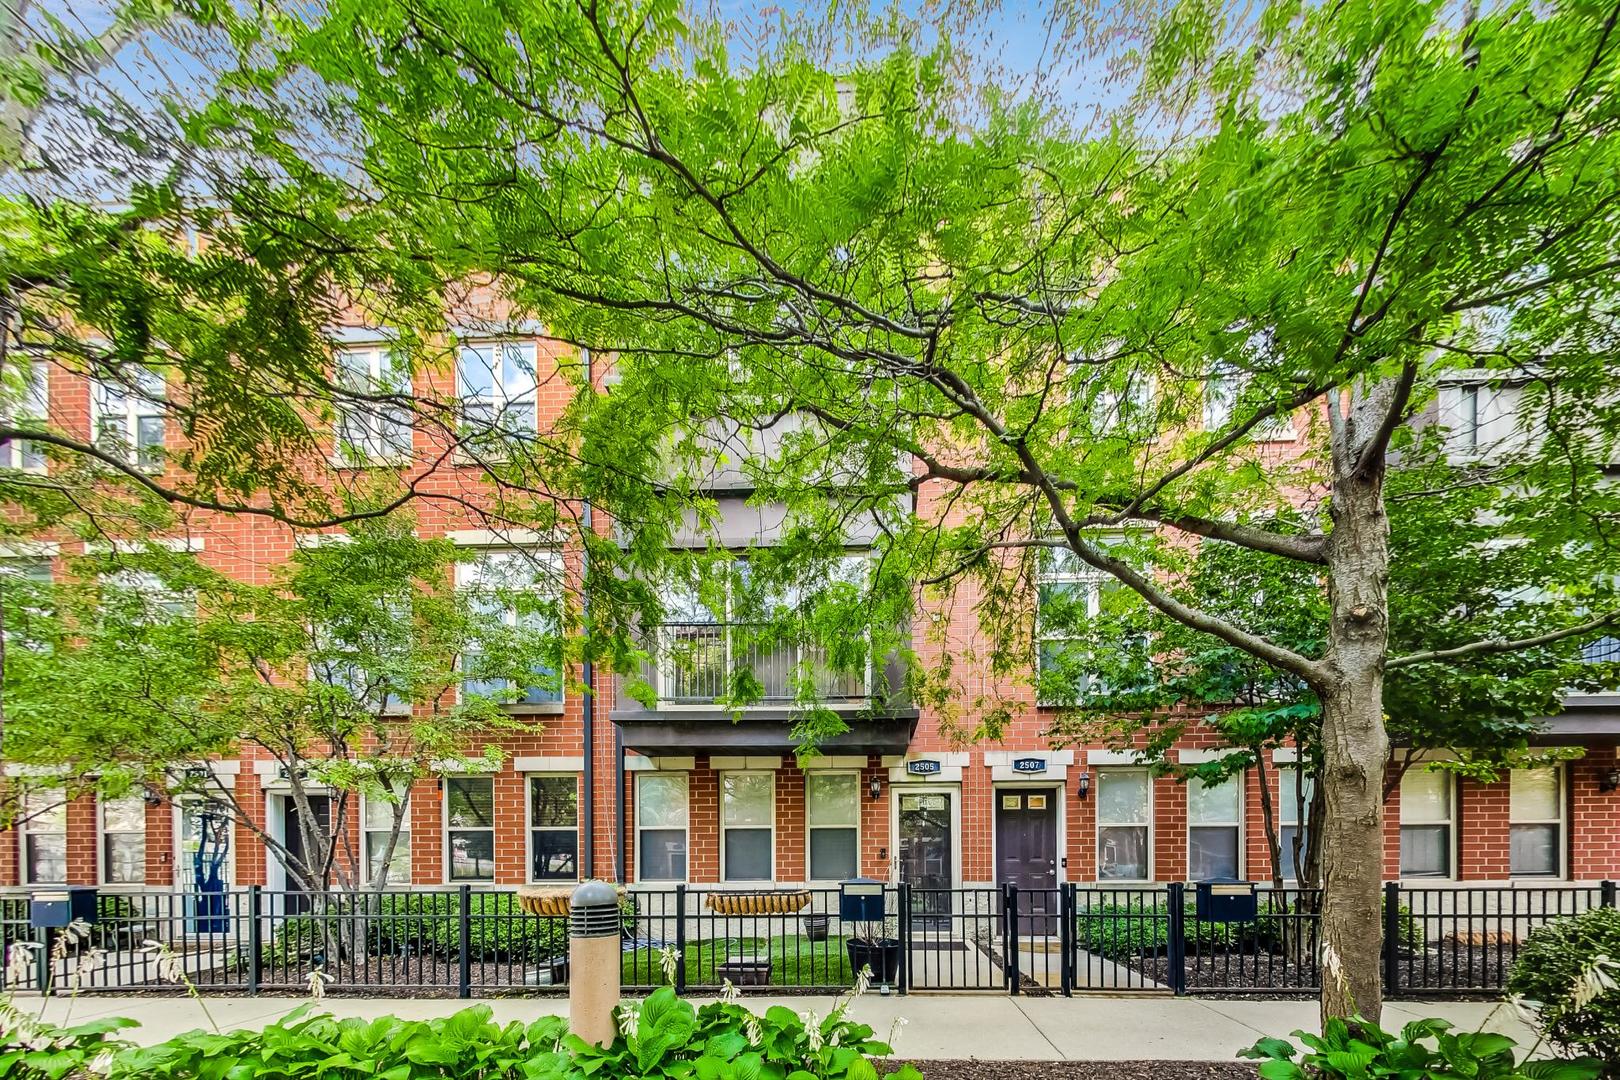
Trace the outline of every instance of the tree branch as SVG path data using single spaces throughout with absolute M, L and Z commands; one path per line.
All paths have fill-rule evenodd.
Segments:
M 1495 638 L 1478 640 L 1464 645 L 1409 654 L 1391 659 L 1385 665 L 1387 671 L 1427 663 L 1442 663 L 1477 655 L 1508 653 L 1550 644 L 1611 626 L 1620 625 L 1620 610 L 1569 627 L 1528 638 L 1518 639 Z

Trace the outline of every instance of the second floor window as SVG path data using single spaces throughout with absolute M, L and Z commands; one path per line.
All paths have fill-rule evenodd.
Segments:
M 534 342 L 485 342 L 465 344 L 459 349 L 457 369 L 457 391 L 465 421 L 474 436 L 495 433 L 513 435 L 533 434 L 537 429 L 537 393 L 536 348 Z
M 92 421 L 97 443 L 106 453 L 120 456 L 130 464 L 147 471 L 160 471 L 163 467 L 166 387 L 162 375 L 141 367 L 132 367 L 119 372 L 120 379 L 99 380 L 94 384 L 92 396 Z
M 411 453 L 411 412 L 407 401 L 410 391 L 410 372 L 397 364 L 391 351 L 381 345 L 343 350 L 337 354 L 338 420 L 336 435 L 338 453 L 342 458 L 355 463 L 408 461 Z
M 21 426 L 30 422 L 42 425 L 48 419 L 47 366 L 44 361 L 32 361 L 22 366 L 26 380 L 20 394 L 0 411 L 0 421 Z M 46 467 L 42 444 L 25 439 L 0 439 L 0 467 L 40 472 Z
M 840 881 L 855 877 L 858 873 L 859 823 L 859 776 L 853 772 L 810 771 L 805 774 L 809 877 L 815 881 Z
M 385 884 L 409 884 L 411 880 L 411 847 L 410 840 L 409 787 L 401 786 L 395 789 L 399 797 L 397 802 L 381 797 L 368 796 L 364 798 L 363 817 L 365 860 L 365 870 L 368 880 L 374 880 L 377 873 L 386 867 Z M 396 811 L 401 815 L 397 835 L 394 829 Z M 394 843 L 390 853 L 389 842 L 392 837 Z
M 1090 666 L 1085 624 L 1102 613 L 1105 605 L 1123 595 L 1117 579 L 1080 561 L 1069 549 L 1043 549 L 1038 570 L 1036 619 L 1038 699 L 1043 704 L 1070 704 L 1094 683 L 1095 675 Z
M 722 879 L 726 881 L 767 881 L 773 879 L 774 776 L 767 772 L 728 772 L 721 775 L 721 833 Z
M 490 549 L 457 566 L 458 587 L 468 595 L 473 612 L 483 620 L 485 633 L 464 648 L 462 693 L 495 698 L 506 704 L 527 705 L 555 704 L 564 698 L 558 675 L 558 660 L 556 600 L 562 567 L 559 555 L 553 551 Z
M 687 874 L 688 779 L 686 773 L 646 773 L 639 776 L 635 791 L 636 843 L 641 881 L 685 881 Z

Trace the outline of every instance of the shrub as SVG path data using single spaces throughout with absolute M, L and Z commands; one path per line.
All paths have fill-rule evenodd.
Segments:
M 471 893 L 469 950 L 472 959 L 535 962 L 566 954 L 568 947 L 568 918 L 530 915 L 522 910 L 514 895 L 506 893 Z M 459 893 L 428 893 L 383 896 L 379 915 L 367 920 L 369 939 L 377 952 L 411 952 L 446 958 L 459 956 L 461 900 Z
M 841 1007 L 812 1024 L 792 1010 L 777 1005 L 756 1017 L 737 1004 L 717 1002 L 696 1010 L 666 986 L 624 1017 L 623 1032 L 607 1047 L 592 1047 L 567 1033 L 567 1021 L 556 1017 L 497 1025 L 486 1005 L 426 1021 L 337 1019 L 300 1010 L 260 1031 L 190 1032 L 153 1047 L 121 1050 L 105 1069 L 106 1080 L 218 1080 L 222 1077 L 267 1077 L 285 1080 L 402 1080 L 413 1077 L 445 1077 L 457 1080 L 738 1080 L 879 1080 L 868 1055 L 890 1055 L 891 1047 L 874 1039 L 871 1027 L 850 1020 Z M 922 1080 L 909 1065 L 892 1076 L 892 1080 Z M 23 1080 L 60 1080 L 64 1077 L 28 1073 Z
M 61 1080 L 65 1078 L 95 1076 L 93 1067 L 104 1054 L 121 1049 L 126 1045 L 115 1037 L 115 1032 L 137 1026 L 136 1021 L 119 1018 L 107 1018 L 67 1028 L 38 1021 L 7 1006 L 4 1017 L 4 1035 L 0 1040 L 0 1076 L 10 1080 Z
M 1480 1080 L 1593 1080 L 1603 1067 L 1596 1060 L 1516 1060 L 1514 1039 L 1492 1032 L 1451 1032 L 1452 1024 L 1440 1019 L 1416 1020 L 1404 1026 L 1398 1036 L 1362 1019 L 1329 1019 L 1320 1036 L 1297 1030 L 1292 1033 L 1306 1048 L 1302 1052 L 1286 1039 L 1264 1038 L 1239 1055 L 1262 1060 L 1258 1071 L 1263 1080 L 1363 1080 L 1368 1077 L 1462 1077 Z
M 1511 970 L 1507 984 L 1508 992 L 1541 1004 L 1541 1020 L 1548 1038 L 1561 1049 L 1590 1053 L 1608 1062 L 1620 1063 L 1620 989 L 1608 989 L 1577 1005 L 1577 987 L 1587 982 L 1583 997 L 1593 988 L 1587 970 L 1600 956 L 1620 961 L 1620 909 L 1596 908 L 1579 915 L 1547 923 L 1530 933 Z

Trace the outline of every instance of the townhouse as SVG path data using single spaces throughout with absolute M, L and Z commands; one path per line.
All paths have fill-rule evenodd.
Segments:
M 684 882 L 755 888 L 869 877 L 933 889 L 1012 882 L 1024 887 L 1272 876 L 1261 807 L 1262 783 L 1274 800 L 1286 850 L 1301 824 L 1293 808 L 1301 776 L 1289 751 L 1274 753 L 1266 768 L 1213 787 L 1153 777 L 1129 753 L 1095 746 L 1054 747 L 1046 736 L 1052 714 L 1025 688 L 1002 739 L 959 746 L 951 719 L 906 699 L 898 656 L 873 656 L 865 674 L 826 671 L 820 690 L 828 705 L 862 717 L 801 764 L 790 732 L 791 674 L 817 658 L 800 646 L 760 646 L 740 632 L 726 603 L 705 605 L 694 596 L 672 598 L 657 661 L 643 675 L 655 694 L 650 704 L 623 694 L 620 681 L 600 671 L 574 670 L 567 692 L 536 689 L 511 706 L 523 729 L 499 734 L 500 765 L 452 761 L 411 791 L 389 882 L 415 888 L 496 887 L 597 877 L 649 887 Z M 1485 784 L 1409 769 L 1388 798 L 1384 874 L 1390 878 L 1474 881 L 1588 880 L 1620 876 L 1620 695 L 1578 695 L 1545 723 L 1541 742 L 1584 747 L 1581 759 Z M 290 887 L 285 871 L 231 814 L 201 798 L 172 801 L 156 792 L 101 804 L 91 798 L 41 806 L 0 842 L 0 885 L 97 884 L 120 889 L 191 890 L 204 864 L 231 886 Z M 463 337 L 454 362 L 416 387 L 538 429 L 561 413 L 574 389 L 558 370 L 581 359 L 564 345 L 526 332 Z M 439 453 L 400 416 L 376 410 L 339 417 L 342 442 L 378 463 L 424 474 L 423 490 L 456 491 L 461 500 L 418 503 L 417 531 L 475 549 L 472 574 L 518 547 L 553 543 L 537 535 L 494 531 L 459 506 L 488 494 L 478 466 Z M 114 437 L 137 467 L 160 469 L 179 441 L 158 377 L 123 386 L 96 385 L 42 364 L 26 407 L 79 437 Z M 225 573 L 258 582 L 300 542 L 291 530 L 264 518 L 199 514 L 170 542 Z M 277 838 L 295 837 L 295 808 L 275 762 L 249 754 L 206 764 L 246 813 Z M 782 515 L 750 502 L 741 474 L 719 470 L 711 481 L 723 544 L 738 550 L 772 542 Z M 384 334 L 352 328 L 337 335 L 339 372 L 358 381 L 387 386 L 392 376 Z M 946 648 L 972 660 L 978 636 L 970 602 L 921 612 L 941 632 L 915 642 L 923 657 Z M 63 540 L 7 550 L 9 572 L 56 575 L 75 545 Z M 1470 407 L 1477 426 L 1511 405 L 1462 382 L 1440 401 L 1448 416 Z M 764 689 L 759 703 L 741 712 L 717 703 L 727 670 L 749 667 Z M 1058 560 L 1042 583 L 1095 602 L 1106 582 Z M 389 808 L 363 805 L 351 824 L 355 849 L 375 859 Z M 1195 728 L 1173 752 L 1185 764 L 1218 754 L 1213 734 Z M 27 470 L 49 467 L 35 446 L 0 446 L 0 464 Z M 853 572 L 871 538 L 856 527 L 847 539 Z M 577 569 L 578 545 L 563 543 L 553 557 Z M 927 486 L 917 496 L 922 514 L 940 512 Z M 1276 424 L 1267 437 L 1286 443 L 1294 429 Z M 985 686 L 991 677 L 969 664 L 965 678 Z M 701 547 L 711 538 L 694 532 L 675 541 Z

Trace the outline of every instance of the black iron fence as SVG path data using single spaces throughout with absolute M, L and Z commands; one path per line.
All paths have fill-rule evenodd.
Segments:
M 625 892 L 621 902 L 621 984 L 633 992 L 671 983 L 681 991 L 766 988 L 773 992 L 830 992 L 849 987 L 863 968 L 895 990 L 969 990 L 1032 994 L 1139 991 L 1166 994 L 1315 995 L 1322 984 L 1317 959 L 1321 896 L 1316 890 L 1258 888 L 1253 916 L 1230 922 L 1199 916 L 1189 885 L 1093 886 L 1068 883 L 1056 889 L 886 887 L 883 921 L 844 923 L 837 888 L 750 890 L 689 886 Z M 531 913 L 511 892 L 459 890 L 319 894 L 270 891 L 257 886 L 224 893 L 102 893 L 93 925 L 71 932 L 31 928 L 29 897 L 0 896 L 0 931 L 14 988 L 70 992 L 163 993 L 184 989 L 245 994 L 307 993 L 316 980 L 326 992 L 468 997 L 548 992 L 569 982 L 567 916 Z M 1597 906 L 1616 906 L 1615 882 L 1586 886 L 1427 888 L 1387 884 L 1384 896 L 1384 979 L 1390 996 L 1465 996 L 1499 994 L 1525 939 L 1537 926 Z

